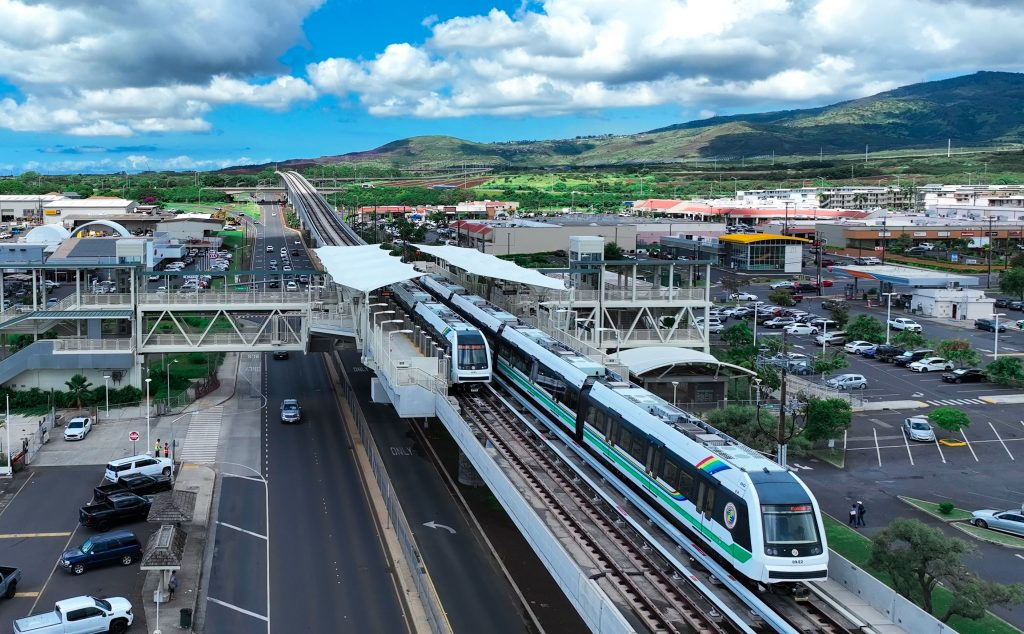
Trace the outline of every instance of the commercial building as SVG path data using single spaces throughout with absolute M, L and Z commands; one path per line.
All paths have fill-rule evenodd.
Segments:
M 67 224 L 68 219 L 105 219 L 111 216 L 134 213 L 137 202 L 120 198 L 95 197 L 82 199 L 59 198 L 45 204 L 42 211 L 42 223 L 47 224 Z
M 689 240 L 677 237 L 670 237 L 662 239 L 662 248 L 675 257 L 683 256 L 689 259 L 702 260 L 711 260 L 725 267 L 745 271 L 753 271 L 799 273 L 802 269 L 803 245 L 809 241 L 802 238 L 777 234 L 754 233 L 756 234 L 729 234 L 716 238 L 700 240 Z
M 914 200 L 910 189 L 893 186 L 847 186 L 845 187 L 812 187 L 753 190 L 741 190 L 736 193 L 737 200 L 746 206 L 766 208 L 788 207 L 793 210 L 820 208 L 826 210 L 867 210 L 879 208 L 910 209 L 914 207 Z
M 571 236 L 600 236 L 608 242 L 614 242 L 627 252 L 634 252 L 637 247 L 637 226 L 633 224 L 597 225 L 563 225 L 552 222 L 542 222 L 527 220 L 483 221 L 462 220 L 451 223 L 450 228 L 455 230 L 459 246 L 470 247 L 482 252 L 499 255 L 547 252 L 567 249 Z
M 41 217 L 43 209 L 55 201 L 62 199 L 62 195 L 50 194 L 44 195 L 0 195 L 0 222 L 19 222 L 25 219 L 37 219 Z
M 906 236 L 914 244 L 929 243 L 934 245 L 945 241 L 961 239 L 969 240 L 969 248 L 978 248 L 991 242 L 998 248 L 1006 248 L 1021 241 L 1024 236 L 1024 222 L 1018 223 L 961 220 L 920 216 L 912 217 L 902 216 L 888 219 L 875 218 L 868 222 L 848 223 L 819 223 L 816 227 L 819 237 L 825 240 L 827 245 L 842 248 L 857 249 L 863 251 L 881 251 L 892 241 Z

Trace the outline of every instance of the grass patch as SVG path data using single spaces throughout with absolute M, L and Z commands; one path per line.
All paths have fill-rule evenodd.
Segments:
M 904 496 L 897 496 L 900 500 L 934 517 L 943 521 L 961 521 L 971 518 L 971 513 L 965 510 L 958 508 L 954 508 L 950 514 L 946 515 L 940 512 L 938 503 L 918 499 Z
M 246 215 L 253 219 L 258 220 L 260 219 L 260 211 L 258 205 L 252 202 L 246 203 L 236 203 L 225 206 L 224 209 L 231 213 L 241 213 Z
M 847 559 L 887 585 L 891 588 L 891 579 L 884 573 L 866 565 L 871 556 L 872 544 L 871 540 L 827 514 L 823 514 L 825 529 L 830 549 Z M 1020 634 L 1020 630 L 990 613 L 981 620 L 973 620 L 956 617 L 951 618 L 948 625 L 961 634 Z M 936 614 L 944 614 L 953 599 L 953 593 L 940 586 L 934 590 L 933 607 Z
M 839 448 L 828 449 L 830 448 L 813 448 L 806 451 L 807 454 L 827 462 L 840 469 L 845 468 L 845 452 Z
M 977 539 L 1016 549 L 1024 549 L 1024 539 L 1016 536 L 988 529 L 983 529 L 967 523 L 957 523 L 952 525 L 959 530 Z

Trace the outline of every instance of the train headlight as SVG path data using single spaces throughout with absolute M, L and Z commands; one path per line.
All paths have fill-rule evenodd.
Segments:
M 766 550 L 766 554 L 770 556 L 777 556 L 777 549 L 773 548 L 767 548 Z
M 812 554 L 816 555 L 821 553 L 822 551 L 821 547 L 817 546 L 816 546 L 811 549 L 811 554 Z

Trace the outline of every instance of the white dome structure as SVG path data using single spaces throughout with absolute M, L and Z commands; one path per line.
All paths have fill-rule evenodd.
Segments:
M 76 228 L 71 235 L 76 235 L 80 234 L 87 229 L 94 226 L 101 226 L 109 229 L 122 237 L 132 237 L 132 234 L 125 227 L 118 223 L 113 221 L 100 219 L 88 222 Z
M 58 244 L 71 236 L 70 232 L 62 226 L 58 224 L 52 224 L 48 225 L 41 225 L 30 230 L 20 241 L 29 244 Z

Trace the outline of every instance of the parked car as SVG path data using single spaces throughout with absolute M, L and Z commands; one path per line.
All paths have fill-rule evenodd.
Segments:
M 838 329 L 838 322 L 824 317 L 816 317 L 809 320 L 807 323 L 818 328 L 823 331 L 833 330 Z
M 833 287 L 834 283 L 833 280 L 829 279 L 822 279 L 821 281 L 821 285 L 824 289 L 825 288 Z
M 770 288 L 774 290 L 781 289 L 792 289 L 796 283 L 790 280 L 791 281 L 780 281 L 774 282 L 770 284 Z
M 881 344 L 875 348 L 872 357 L 881 362 L 891 362 L 895 357 L 903 354 L 906 350 L 898 346 L 887 344 Z
M 39 634 L 98 633 L 123 634 L 133 624 L 134 616 L 131 603 L 123 597 L 114 597 L 103 599 L 91 596 L 80 596 L 55 602 L 53 610 L 15 620 L 13 624 L 14 634 Z
M 736 292 L 729 295 L 729 300 L 736 301 L 741 301 L 756 300 L 759 298 L 756 294 L 745 292 Z
M 881 260 L 875 257 L 861 257 L 854 260 L 854 265 L 878 265 L 882 264 Z
M 104 478 L 112 482 L 118 482 L 126 476 L 139 473 L 147 475 L 163 475 L 168 476 L 172 473 L 173 463 L 171 459 L 146 455 L 139 455 L 111 461 L 106 467 Z
M 941 357 L 927 357 L 920 360 L 907 364 L 908 369 L 916 372 L 949 371 L 953 369 L 953 364 L 949 361 Z
M 849 342 L 844 345 L 844 351 L 848 353 L 852 353 L 859 354 L 863 349 L 873 348 L 876 344 L 868 341 L 860 340 Z
M 16 567 L 4 567 L 0 566 L 0 596 L 9 599 L 13 598 L 17 592 L 17 586 L 22 577 L 22 571 Z
M 933 428 L 923 415 L 905 418 L 902 428 L 904 433 L 908 439 L 916 441 L 927 442 L 935 442 L 935 436 Z
M 919 349 L 921 350 L 907 351 L 900 355 L 891 358 L 895 366 L 905 366 L 931 355 L 934 351 L 930 349 Z
M 74 417 L 66 425 L 63 434 L 64 441 L 79 440 L 83 440 L 92 429 L 92 419 L 89 417 Z
M 1024 330 L 1024 320 L 1019 320 L 1015 323 L 1018 328 L 1019 329 Z
M 837 265 L 837 261 L 831 258 L 822 258 L 821 263 L 821 267 L 829 267 Z
M 845 304 L 845 300 L 841 299 L 830 299 L 822 302 L 822 309 L 827 311 L 836 308 L 841 305 Z
M 93 501 L 98 502 L 106 500 L 112 495 L 123 493 L 132 493 L 140 496 L 169 491 L 174 487 L 169 475 L 148 475 L 140 473 L 135 473 L 121 477 L 119 482 L 97 486 L 93 490 Z
M 923 329 L 921 325 L 912 319 L 901 317 L 890 319 L 888 323 L 891 328 L 898 330 L 904 330 L 916 332 L 921 332 Z
M 970 522 L 976 526 L 983 529 L 988 528 L 1024 536 L 1024 512 L 1021 510 L 1009 510 L 1005 511 L 989 510 L 981 510 L 973 512 L 971 518 Z
M 780 329 L 795 323 L 795 320 L 791 317 L 773 317 L 762 322 L 762 324 L 765 328 L 774 329 Z
M 815 337 L 816 344 L 820 346 L 827 345 L 837 345 L 844 344 L 846 340 L 846 333 L 842 331 L 836 331 L 834 332 L 825 332 Z
M 131 493 L 121 493 L 108 496 L 105 501 L 88 504 L 80 508 L 79 517 L 80 524 L 97 530 L 105 531 L 116 524 L 145 520 L 148 515 L 152 501 L 150 497 L 139 496 Z
M 951 383 L 978 382 L 986 381 L 988 377 L 986 372 L 977 368 L 961 368 L 942 375 L 942 381 Z
M 89 569 L 114 564 L 119 564 L 127 566 L 140 559 L 142 555 L 142 547 L 136 535 L 130 531 L 122 530 L 96 535 L 88 539 L 79 546 L 63 551 L 59 564 L 64 570 L 75 575 L 80 575 Z
M 995 299 L 994 306 L 998 308 L 1005 308 L 1009 306 L 1010 300 L 1004 297 L 1000 297 Z
M 826 386 L 840 390 L 859 389 L 865 389 L 867 386 L 867 382 L 864 376 L 860 374 L 842 374 L 825 381 Z
M 795 323 L 789 325 L 784 328 L 784 333 L 792 335 L 815 335 L 820 331 L 815 327 L 808 324 Z
M 1014 300 L 1016 301 L 1011 301 L 1007 304 L 1007 308 L 1019 311 L 1024 310 L 1024 301 L 1020 301 Z
M 297 423 L 301 421 L 301 407 L 297 399 L 283 399 L 281 407 L 281 413 L 280 418 L 282 423 Z
M 998 332 L 1006 332 L 1006 327 L 1005 322 L 998 322 L 994 319 L 986 318 L 980 318 L 975 320 L 974 325 L 977 329 L 991 332 L 995 332 L 998 328 Z

